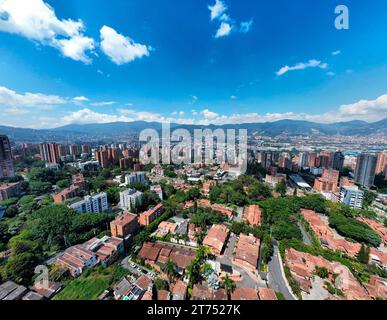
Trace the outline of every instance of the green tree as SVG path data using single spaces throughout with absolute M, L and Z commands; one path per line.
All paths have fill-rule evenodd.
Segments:
M 228 295 L 229 297 L 233 291 L 236 287 L 234 280 L 232 280 L 226 273 L 226 275 L 222 280 L 221 285 L 226 291 Z
M 366 245 L 362 244 L 358 254 L 357 257 L 358 261 L 364 264 L 368 264 L 369 263 L 370 253 L 370 248 L 365 246 Z
M 69 187 L 71 185 L 71 181 L 68 179 L 62 179 L 64 180 L 59 180 L 56 184 L 59 189 L 63 189 Z
M 329 275 L 329 271 L 324 267 L 316 266 L 315 274 L 321 278 L 324 279 L 328 277 Z
M 16 216 L 17 214 L 18 216 L 19 211 L 17 206 L 16 205 L 12 205 L 10 206 L 6 209 L 5 216 L 8 218 L 12 218 Z
M 280 181 L 276 186 L 275 191 L 281 194 L 282 197 L 285 197 L 286 195 L 287 190 L 287 186 L 285 181 Z
M 170 258 L 164 265 L 162 269 L 168 276 L 168 277 L 173 279 L 174 278 L 176 274 L 175 269 L 175 265 L 174 263 Z

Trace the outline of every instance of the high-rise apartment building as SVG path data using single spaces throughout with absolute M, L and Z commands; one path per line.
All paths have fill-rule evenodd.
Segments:
M 41 160 L 46 162 L 48 163 L 52 163 L 56 164 L 60 163 L 59 147 L 58 144 L 54 143 L 41 143 L 39 146 L 40 152 L 40 156 Z
M 82 153 L 87 154 L 91 154 L 91 149 L 89 145 L 82 145 Z
M 9 140 L 7 136 L 3 135 L 0 135 L 0 178 L 4 178 L 13 177 L 15 174 L 14 170 L 12 154 L 11 145 Z
M 316 166 L 316 164 L 317 154 L 315 153 L 309 153 L 308 158 L 308 163 L 310 168 L 312 168 Z
M 143 184 L 146 182 L 145 173 L 146 172 L 133 172 L 132 174 L 128 175 L 125 176 L 125 183 L 128 185 L 135 183 L 139 183 Z
M 375 155 L 369 154 L 361 154 L 357 157 L 357 161 L 354 178 L 355 182 L 365 187 L 370 187 L 374 184 L 375 174 L 377 162 L 377 158 Z
M 318 178 L 315 180 L 314 189 L 320 192 L 338 192 L 339 172 L 339 171 L 331 169 L 324 169 L 323 172 L 322 177 Z
M 341 172 L 343 169 L 344 165 L 344 161 L 345 157 L 343 153 L 339 151 L 338 151 L 333 154 L 332 167 L 332 169 L 337 170 Z
M 143 193 L 134 189 L 128 189 L 121 192 L 120 193 L 120 205 L 121 209 L 129 211 L 133 211 L 136 207 L 140 206 L 143 202 Z
M 78 145 L 70 145 L 70 154 L 74 156 L 78 156 L 80 155 L 80 151 Z
M 364 194 L 364 192 L 360 190 L 357 186 L 349 186 L 345 187 L 341 187 L 340 192 L 340 197 L 339 201 L 350 207 L 354 209 L 362 209 Z
M 301 168 L 307 167 L 308 165 L 308 154 L 304 152 L 301 152 L 299 155 L 298 167 L 299 166 Z
M 106 193 L 101 193 L 91 196 L 87 196 L 82 200 L 78 202 L 71 204 L 69 207 L 79 213 L 100 213 L 105 212 L 109 210 L 107 195 Z
M 385 173 L 387 169 L 387 152 L 382 152 L 378 154 L 377 164 L 376 167 L 376 172 L 374 173 L 378 174 Z
M 96 151 L 96 158 L 99 163 L 100 167 L 103 168 L 108 168 L 110 166 L 108 156 L 108 152 L 105 150 L 101 150 L 103 151 Z
M 118 148 L 115 147 L 113 148 L 108 149 L 108 158 L 111 164 L 116 165 L 118 165 L 121 157 L 121 150 Z

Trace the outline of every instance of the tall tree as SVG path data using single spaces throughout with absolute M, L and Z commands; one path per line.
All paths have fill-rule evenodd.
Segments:
M 368 264 L 369 262 L 370 252 L 370 248 L 365 246 L 363 243 L 362 245 L 357 256 L 357 257 L 359 261 L 360 262 L 364 264 Z

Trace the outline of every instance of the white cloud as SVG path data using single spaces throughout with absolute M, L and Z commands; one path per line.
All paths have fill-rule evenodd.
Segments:
M 86 52 L 90 51 L 94 49 L 94 40 L 90 38 L 78 35 L 68 39 L 54 40 L 53 43 L 58 49 L 60 49 L 64 56 L 65 56 L 77 61 L 80 61 L 86 64 L 89 64 L 93 61 L 87 56 Z
M 336 50 L 338 51 L 335 51 L 331 53 L 333 55 L 331 56 L 336 56 L 340 54 L 341 54 L 341 50 Z
M 2 17 L 0 20 L 0 31 L 21 35 L 33 41 L 56 48 L 66 57 L 86 63 L 91 63 L 91 59 L 87 55 L 88 52 L 95 48 L 94 39 L 84 36 L 84 23 L 79 19 L 75 21 L 71 19 L 58 19 L 53 8 L 42 0 L 0 0 L 0 13 Z
M 211 20 L 213 20 L 222 17 L 224 13 L 227 9 L 226 5 L 220 0 L 216 0 L 214 5 L 212 6 L 208 6 L 209 11 L 210 9 L 211 15 Z
M 374 100 L 361 100 L 357 102 L 352 104 L 344 105 L 340 106 L 339 110 L 341 115 L 356 116 L 365 116 L 378 119 L 377 118 L 381 119 L 387 116 L 387 94 L 384 94 Z
M 253 23 L 253 19 L 251 19 L 251 20 L 243 22 L 241 22 L 240 27 L 240 32 L 243 33 L 247 33 L 251 30 Z
M 238 97 L 234 95 L 233 95 L 231 96 L 230 97 L 231 100 L 236 100 Z
M 220 116 L 216 113 L 209 110 L 210 109 L 206 109 L 200 112 L 200 114 L 202 114 L 205 119 L 214 119 Z
M 46 109 L 56 105 L 61 105 L 67 102 L 64 98 L 54 95 L 47 95 L 39 93 L 32 93 L 28 92 L 21 94 L 2 86 L 0 86 L 0 105 L 3 106 L 15 108 L 32 107 L 43 109 Z M 14 111 L 17 109 L 13 109 Z
M 334 72 L 330 71 L 326 73 L 328 74 L 326 75 L 330 76 L 334 76 L 337 74 Z
M 63 117 L 60 121 L 61 125 L 74 124 L 74 123 L 78 124 L 95 123 L 109 123 L 114 122 L 125 121 L 123 122 L 134 121 L 126 117 L 122 116 L 107 114 L 98 113 L 86 108 L 73 112 L 68 115 Z
M 214 37 L 216 38 L 225 37 L 223 36 L 228 36 L 231 32 L 233 27 L 228 23 L 224 22 L 222 22 Z
M 112 61 L 118 65 L 128 63 L 138 58 L 141 58 L 145 56 L 149 56 L 152 49 L 151 47 L 142 44 L 136 43 L 130 38 L 122 35 L 118 33 L 112 28 L 105 25 L 100 29 L 101 45 L 102 50 Z
M 86 102 L 90 100 L 86 97 L 84 96 L 78 96 L 76 97 L 75 97 L 72 99 L 76 102 Z
M 117 102 L 113 101 L 108 101 L 104 102 L 104 101 L 102 102 L 98 102 L 90 103 L 91 106 L 97 106 L 95 107 L 104 106 L 110 106 L 115 104 Z
M 303 70 L 309 68 L 315 68 L 317 67 L 322 69 L 326 69 L 328 68 L 328 64 L 315 59 L 312 59 L 305 63 L 297 63 L 297 64 L 293 66 L 289 66 L 287 65 L 283 67 L 278 71 L 275 73 L 279 76 L 283 75 L 290 71 L 301 70 Z

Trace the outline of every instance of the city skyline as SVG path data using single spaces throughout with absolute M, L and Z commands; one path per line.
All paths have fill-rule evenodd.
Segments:
M 0 76 L 0 109 L 2 113 L 1 125 L 34 128 L 52 128 L 75 123 L 96 123 L 144 121 L 171 122 L 182 124 L 229 124 L 263 122 L 285 119 L 304 120 L 325 123 L 355 120 L 373 122 L 387 117 L 387 92 L 385 85 L 387 78 L 387 45 L 381 41 L 386 24 L 383 18 L 383 3 L 377 3 L 371 7 L 361 3 L 348 2 L 350 17 L 350 30 L 337 30 L 334 25 L 336 4 L 323 2 L 311 4 L 303 0 L 296 4 L 283 1 L 274 4 L 267 1 L 246 1 L 237 4 L 227 0 L 211 0 L 176 2 L 167 5 L 154 1 L 109 2 L 109 11 L 103 1 L 69 1 L 65 3 L 55 0 L 12 1 L 4 0 L 0 2 L 0 55 L 2 72 Z M 31 10 L 25 10 L 27 4 Z

